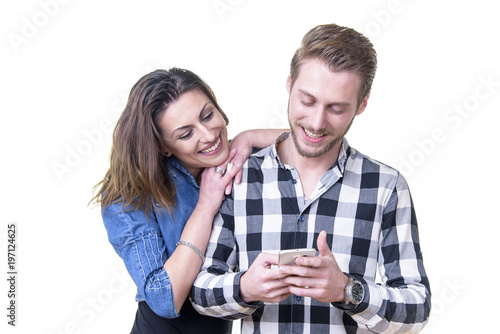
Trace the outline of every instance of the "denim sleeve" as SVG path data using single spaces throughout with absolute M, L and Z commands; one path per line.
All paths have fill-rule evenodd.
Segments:
M 167 259 L 166 246 L 157 221 L 154 215 L 149 216 L 149 222 L 142 210 L 125 211 L 120 202 L 107 207 L 102 210 L 102 217 L 108 234 L 108 238 L 117 253 L 123 260 L 128 271 L 136 285 L 139 293 L 143 296 L 148 305 L 157 315 L 167 318 L 174 318 L 179 316 L 175 308 L 173 292 L 169 276 L 163 267 Z

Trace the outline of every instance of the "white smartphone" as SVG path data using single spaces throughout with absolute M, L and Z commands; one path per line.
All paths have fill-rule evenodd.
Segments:
M 295 264 L 295 260 L 297 257 L 306 256 L 316 256 L 316 250 L 313 248 L 307 249 L 309 248 L 304 248 L 302 249 L 295 249 L 281 250 L 279 253 L 279 265 L 293 265 Z

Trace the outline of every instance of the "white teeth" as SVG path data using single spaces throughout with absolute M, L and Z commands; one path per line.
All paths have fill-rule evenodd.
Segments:
M 323 136 L 324 135 L 315 134 L 312 132 L 304 128 L 304 130 L 307 136 L 314 139 L 317 139 Z
M 207 149 L 200 151 L 202 153 L 209 153 L 217 149 L 219 146 L 221 142 L 221 141 L 220 137 L 219 137 L 214 146 L 211 147 Z

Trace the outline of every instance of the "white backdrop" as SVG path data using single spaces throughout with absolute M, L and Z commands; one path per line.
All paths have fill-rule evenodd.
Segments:
M 400 169 L 408 179 L 416 207 L 424 258 L 433 293 L 433 313 L 425 333 L 492 333 L 491 321 L 499 296 L 495 277 L 498 249 L 499 221 L 495 211 L 500 183 L 494 171 L 498 168 L 498 134 L 500 95 L 500 58 L 498 13 L 489 0 L 466 1 L 394 0 L 347 1 L 219 0 L 175 1 L 157 0 L 129 1 L 25 0 L 0 3 L 1 41 L 1 122 L 0 269 L 1 333 L 84 334 L 129 333 L 135 312 L 135 288 L 109 243 L 97 208 L 87 207 L 92 187 L 107 171 L 111 132 L 133 84 L 143 75 L 156 68 L 183 67 L 193 70 L 211 85 L 230 119 L 230 137 L 248 128 L 286 127 L 286 83 L 289 61 L 302 36 L 315 25 L 333 22 L 354 28 L 371 38 L 379 54 L 379 67 L 367 109 L 355 122 L 347 136 L 351 145 L 370 156 Z M 16 328 L 9 324 L 8 227 L 16 222 Z

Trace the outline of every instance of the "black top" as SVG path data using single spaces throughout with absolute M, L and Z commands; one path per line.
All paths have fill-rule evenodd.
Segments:
M 171 319 L 161 317 L 153 312 L 146 302 L 139 302 L 138 310 L 131 334 L 164 334 L 177 333 L 181 334 L 200 333 L 231 333 L 232 327 L 232 321 L 200 315 L 193 307 L 187 298 L 181 309 L 179 317 Z

